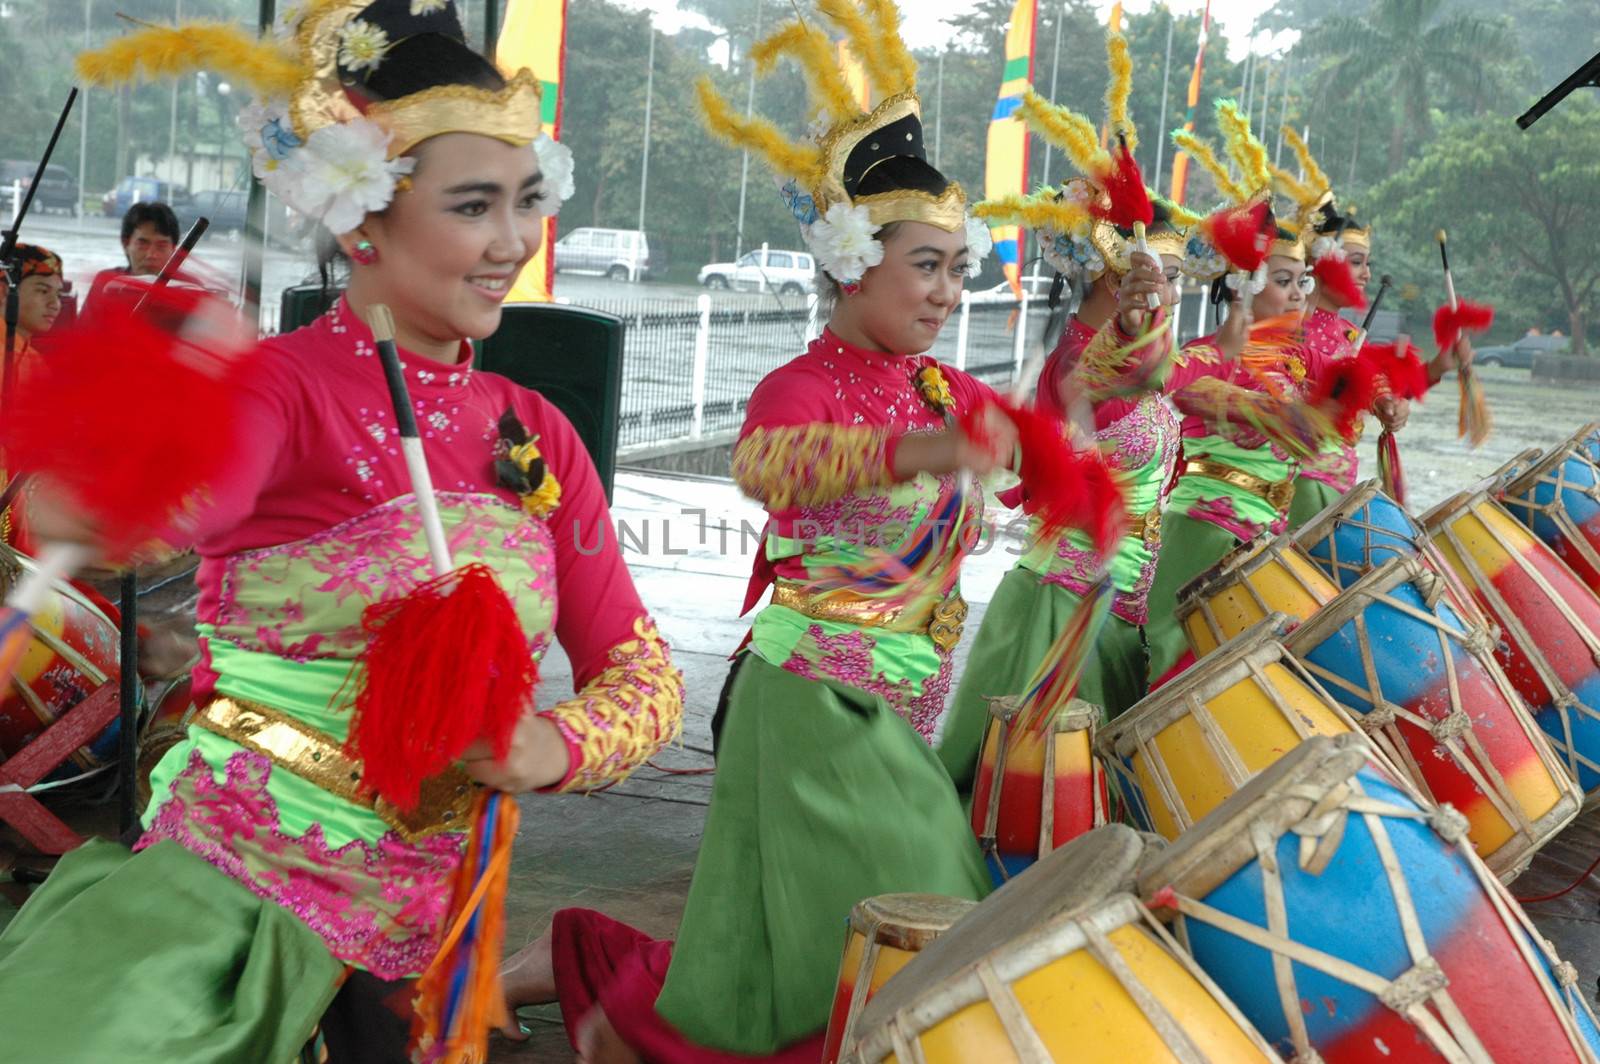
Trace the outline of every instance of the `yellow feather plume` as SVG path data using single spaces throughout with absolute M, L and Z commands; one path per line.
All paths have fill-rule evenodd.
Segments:
M 696 84 L 697 97 L 704 122 L 712 132 L 736 147 L 747 149 L 764 157 L 776 172 L 794 177 L 807 187 L 815 186 L 823 178 L 821 156 L 819 148 L 790 140 L 768 120 L 758 117 L 746 118 L 738 114 L 716 90 L 708 77 L 702 77 Z
M 111 87 L 142 78 L 173 78 L 198 70 L 210 70 L 245 83 L 263 96 L 287 96 L 308 73 L 294 58 L 274 44 L 227 24 L 192 23 L 179 26 L 154 26 L 118 38 L 98 49 L 78 54 L 75 66 L 79 80 L 87 86 Z
M 1017 120 L 1022 121 L 1065 153 L 1076 168 L 1086 176 L 1096 175 L 1103 172 L 1110 162 L 1106 152 L 1100 147 L 1098 132 L 1093 123 L 1083 116 L 1049 102 L 1030 88 L 1024 91 L 1021 103 L 1014 113 Z
M 1319 197 L 1331 188 L 1331 182 L 1312 155 L 1308 146 L 1299 133 L 1286 125 L 1282 130 L 1285 139 L 1291 146 L 1300 162 L 1305 174 L 1304 183 L 1309 188 L 1315 190 L 1315 197 Z
M 1213 176 L 1222 195 L 1236 205 L 1243 205 L 1250 196 L 1230 176 L 1210 146 L 1188 131 L 1180 130 L 1173 133 L 1172 138 L 1177 147 L 1185 151 Z
M 899 70 L 890 54 L 880 47 L 878 36 L 854 0 L 818 0 L 818 11 L 835 24 L 844 35 L 849 46 L 859 59 L 869 79 L 882 96 L 886 97 L 904 90 Z
M 894 85 L 880 86 L 880 90 L 886 95 L 912 91 L 916 87 L 917 63 L 905 45 L 900 32 L 900 14 L 894 0 L 864 0 L 878 25 L 875 47 L 885 57 L 895 76 Z
M 1182 229 L 1188 229 L 1198 224 L 1202 219 L 1202 215 L 1170 201 L 1163 201 L 1166 207 L 1171 225 L 1175 228 Z
M 1231 100 L 1220 100 L 1216 106 L 1218 121 L 1230 156 L 1241 171 L 1241 180 L 1252 192 L 1270 187 L 1271 179 L 1264 145 L 1251 133 L 1249 119 L 1241 113 L 1236 102 Z
M 1310 208 L 1316 201 L 1319 195 L 1292 175 L 1278 167 L 1269 163 L 1269 167 L 1273 180 L 1274 190 L 1287 197 L 1303 208 Z
M 1107 38 L 1107 54 L 1110 76 L 1106 98 L 1109 128 L 1113 136 L 1120 133 L 1124 136 L 1130 152 L 1136 149 L 1138 144 L 1137 132 L 1130 116 L 1128 107 L 1132 84 L 1132 62 L 1126 38 L 1119 33 L 1110 33 Z
M 793 57 L 801 68 L 814 96 L 824 104 L 835 121 L 841 121 L 859 113 L 859 106 L 838 68 L 832 42 L 820 29 L 800 22 L 791 22 L 774 34 L 752 46 L 750 54 L 759 72 L 764 76 L 770 73 L 780 56 L 787 54 Z
M 982 201 L 972 207 L 973 214 L 987 222 L 998 224 L 1017 224 L 1027 228 L 1062 233 L 1082 233 L 1091 223 L 1091 217 L 1084 205 L 1057 200 L 1054 190 L 1046 190 L 1031 196 L 1009 195 Z

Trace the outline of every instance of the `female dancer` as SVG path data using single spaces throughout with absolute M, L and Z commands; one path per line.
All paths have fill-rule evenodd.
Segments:
M 955 307 L 970 264 L 987 249 L 987 231 L 968 223 L 964 194 L 925 161 L 912 61 L 900 41 L 893 6 L 824 4 L 821 11 L 842 27 L 883 100 L 870 114 L 860 114 L 833 62 L 834 44 L 812 24 L 793 22 L 756 48 L 757 57 L 793 52 L 822 98 L 826 127 L 817 144 L 783 142 L 763 120 L 746 120 L 708 90 L 702 94 L 711 128 L 762 153 L 791 181 L 785 191 L 837 298 L 823 336 L 757 386 L 734 457 L 734 478 L 770 513 L 765 552 L 754 586 L 774 586 L 728 685 L 714 793 L 677 944 L 657 943 L 595 913 L 567 910 L 516 962 L 512 985 L 518 1002 L 558 995 L 579 1051 L 592 1060 L 719 1061 L 740 1054 L 815 1061 L 832 999 L 842 927 L 855 901 L 894 890 L 978 898 L 989 880 L 959 800 L 927 742 L 950 684 L 950 658 L 965 610 L 955 583 L 961 557 L 973 544 L 982 496 L 974 478 L 1011 454 L 1014 436 L 992 423 L 983 443 L 950 426 L 987 402 L 986 387 L 924 355 Z M 912 586 L 875 594 L 877 576 L 902 577 L 913 570 Z
M 1062 275 L 1083 286 L 1080 302 L 1042 371 L 1036 392 L 1039 405 L 1065 418 L 1069 404 L 1086 403 L 1092 411 L 1095 439 L 1110 464 L 1121 471 L 1130 528 L 1115 548 L 1108 571 L 1114 586 L 1111 614 L 1084 661 L 1076 692 L 1114 718 L 1143 697 L 1147 685 L 1143 625 L 1160 542 L 1161 503 L 1178 457 L 1180 424 L 1157 386 L 1139 377 L 1156 377 L 1172 351 L 1166 315 L 1179 299 L 1176 281 L 1183 259 L 1188 219 L 1156 197 L 1146 256 L 1136 250 L 1133 234 L 1094 220 L 1083 207 L 1107 203 L 1106 191 L 1094 183 L 1095 158 L 1075 158 L 1072 143 L 1051 133 L 1069 122 L 1093 128 L 1088 120 L 1029 96 L 1020 112 L 1034 129 L 1057 144 L 1087 176 L 1019 202 L 1010 216 L 1057 214 L 1056 228 L 1040 217 L 1029 222 L 1040 232 L 1045 257 Z M 1041 538 L 1035 521 L 1025 553 L 996 590 L 974 644 L 937 749 L 958 788 L 970 789 L 981 742 L 990 718 L 985 697 L 1021 694 L 1055 641 L 1101 578 L 1102 562 L 1081 532 Z M 1113 60 L 1112 102 L 1119 98 L 1118 64 Z M 1118 122 L 1116 131 L 1128 138 L 1132 123 Z M 1111 37 L 1113 59 L 1126 43 Z M 1150 294 L 1159 296 L 1160 309 L 1149 309 Z
M 472 368 L 470 342 L 496 330 L 506 290 L 539 246 L 543 212 L 558 205 L 546 142 L 537 148 L 538 84 L 526 70 L 509 79 L 467 48 L 452 4 L 311 4 L 289 28 L 303 69 L 287 102 L 269 100 L 246 113 L 246 135 L 268 187 L 327 226 L 352 264 L 347 294 L 315 324 L 261 345 L 261 368 L 239 406 L 251 447 L 236 455 L 199 522 L 199 628 L 205 652 L 193 684 L 201 708 L 187 737 L 160 762 L 136 852 L 98 841 L 69 854 L 0 937 L 0 1003 L 8 1055 L 30 1060 L 291 1061 L 314 1034 L 333 1060 L 406 1061 L 412 984 L 438 948 L 475 782 L 511 791 L 591 789 L 624 776 L 678 731 L 682 684 L 621 560 L 595 467 L 568 421 L 539 395 Z M 573 663 L 577 697 L 523 716 L 503 762 L 482 752 L 428 784 L 418 808 L 407 814 L 355 788 L 362 767 L 346 754 L 346 682 L 368 639 L 361 620 L 366 605 L 402 595 L 432 574 L 366 314 L 376 303 L 389 306 L 454 557 L 488 565 L 510 598 L 535 661 L 558 639 Z M 40 536 L 95 539 L 96 531 L 61 496 L 38 511 Z M 270 47 L 241 37 L 233 46 L 260 70 Z M 537 442 L 512 449 L 504 437 L 515 421 Z M 518 469 L 527 483 L 497 477 L 497 459 Z

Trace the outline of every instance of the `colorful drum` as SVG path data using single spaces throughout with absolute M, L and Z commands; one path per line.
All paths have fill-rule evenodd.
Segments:
M 1093 755 L 1095 728 L 1102 714 L 1099 707 L 1075 698 L 1054 720 L 1049 731 L 1039 738 L 1019 733 L 1015 725 L 1020 703 L 1011 697 L 990 699 L 991 722 L 982 744 L 973 794 L 972 823 L 997 885 L 1016 875 L 1050 851 L 1106 822 L 1107 790 L 1100 764 Z
M 1344 1064 L 1396 1061 L 1460 1064 L 1591 1062 L 1598 1030 L 1572 968 L 1554 956 L 1515 903 L 1464 842 L 1465 824 L 1454 809 L 1426 807 L 1367 757 L 1370 749 L 1355 736 L 1313 737 L 1280 760 L 1140 870 L 1140 894 L 1156 912 L 1173 914 L 1175 934 L 1209 975 L 1286 1059 Z
M 1535 719 L 1592 804 L 1600 794 L 1600 598 L 1584 584 L 1550 550 L 1484 492 L 1449 500 L 1422 517 L 1440 551 L 1503 631 L 1495 653 L 1515 689 L 1533 709 Z
M 1400 505 L 1383 493 L 1376 480 L 1364 481 L 1293 534 L 1294 543 L 1343 590 L 1382 563 L 1397 557 L 1419 557 L 1446 580 L 1451 604 L 1473 625 L 1488 628 L 1488 621 L 1452 569 L 1434 549 L 1425 530 Z
M 1082 837 L 1042 859 L 1030 872 L 1007 884 L 917 956 L 863 1010 L 844 1060 L 872 1064 L 889 1060 L 935 1064 L 1071 1061 L 1077 1064 L 1154 1064 L 1158 1062 L 1276 1062 L 1269 1047 L 1126 887 L 1140 857 L 1142 842 L 1132 830 L 1113 824 Z
M 1505 508 L 1557 554 L 1590 589 L 1600 592 L 1600 469 L 1588 455 L 1585 431 L 1556 448 L 1507 485 L 1500 499 Z
M 1443 598 L 1443 581 L 1417 558 L 1394 558 L 1356 582 L 1317 615 L 1286 635 L 1285 645 L 1332 696 L 1348 709 L 1388 758 L 1435 804 L 1449 803 L 1468 817 L 1472 844 L 1491 869 L 1509 881 L 1537 849 L 1578 812 L 1582 794 L 1557 759 L 1492 655 L 1493 642 L 1485 631 L 1469 627 Z
M 35 615 L 28 621 L 32 636 L 5 691 L 0 694 L 0 762 L 13 755 L 38 737 L 47 726 L 103 685 L 119 680 L 120 637 L 117 626 L 82 593 L 68 583 L 56 583 Z M 115 719 L 93 742 L 76 750 L 46 781 L 68 780 L 116 760 L 120 725 Z M 33 560 L 0 543 L 0 595 L 7 591 L 16 577 L 35 568 Z
M 881 987 L 923 949 L 951 927 L 978 903 L 969 900 L 922 894 L 888 894 L 860 901 L 852 909 L 833 1010 L 830 1017 L 821 1064 L 836 1064 L 842 1045 L 853 1041 L 854 1027 L 863 1007 Z
M 1170 840 L 1178 837 L 1260 772 L 1310 736 L 1355 732 L 1355 723 L 1279 643 L 1289 619 L 1275 613 L 1137 704 L 1102 731 L 1096 747 L 1139 825 Z
M 1264 532 L 1232 552 L 1181 589 L 1176 614 L 1198 659 L 1278 611 L 1293 621 L 1307 619 L 1335 597 L 1339 589 L 1295 547 L 1289 536 L 1275 538 Z
M 193 703 L 191 676 L 185 675 L 164 681 L 160 686 L 147 690 L 147 703 L 153 707 L 141 726 L 138 745 L 136 782 L 140 807 L 147 806 L 151 796 L 150 777 L 156 766 L 167 752 L 185 738 L 196 709 Z

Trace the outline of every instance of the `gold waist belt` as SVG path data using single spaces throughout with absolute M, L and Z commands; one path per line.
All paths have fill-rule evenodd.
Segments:
M 968 607 L 957 591 L 937 603 L 909 608 L 887 607 L 877 600 L 848 591 L 834 591 L 822 596 L 794 582 L 779 581 L 775 584 L 772 604 L 785 607 L 812 619 L 842 622 L 894 631 L 926 633 L 941 651 L 949 653 L 959 641 Z
M 1161 543 L 1161 532 L 1162 514 L 1159 503 L 1142 514 L 1135 517 L 1132 531 L 1141 536 L 1146 548 L 1154 552 L 1158 551 Z
M 264 705 L 225 697 L 214 699 L 196 714 L 192 723 L 272 760 L 273 764 L 325 791 L 370 810 L 409 842 L 448 830 L 467 831 L 475 785 L 459 765 L 422 782 L 419 804 L 409 813 L 360 789 L 361 763 L 345 753 L 340 742 L 282 711 Z
M 1203 476 L 1223 482 L 1239 488 L 1266 501 L 1280 512 L 1286 511 L 1292 502 L 1295 490 L 1293 477 L 1279 481 L 1270 481 L 1223 463 L 1208 459 L 1190 459 L 1185 464 L 1184 473 Z

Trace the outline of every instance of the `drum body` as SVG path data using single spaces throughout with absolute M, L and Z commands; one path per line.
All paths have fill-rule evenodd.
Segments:
M 1160 688 L 1102 731 L 1096 746 L 1140 827 L 1174 840 L 1255 776 L 1311 735 L 1348 734 L 1356 729 L 1349 715 L 1318 686 L 1280 643 L 1288 622 L 1282 614 L 1275 614 L 1195 664 L 1174 681 Z
M 1048 732 L 1038 738 L 1023 733 L 1017 726 L 1018 700 L 1003 698 L 990 701 L 991 720 L 981 748 L 972 802 L 972 823 L 996 883 L 1003 883 L 1054 849 L 1106 822 L 1107 790 L 1098 760 L 1093 756 L 1095 728 L 1101 713 L 1099 707 L 1075 699 L 1055 718 Z
M 1198 659 L 1277 612 L 1295 621 L 1309 617 L 1337 595 L 1338 588 L 1293 545 L 1292 539 L 1264 533 L 1229 553 L 1218 564 L 1180 589 L 1177 616 Z
M 1495 654 L 1515 688 L 1533 709 L 1535 719 L 1592 804 L 1600 793 L 1600 599 L 1549 548 L 1483 492 L 1451 499 L 1423 517 L 1436 545 L 1503 632 Z
M 84 595 L 67 583 L 56 583 L 47 594 L 41 608 L 28 621 L 32 636 L 9 684 L 0 695 L 0 761 L 9 758 L 40 735 L 47 726 L 105 684 L 119 680 L 120 637 L 116 625 Z M 98 767 L 115 762 L 121 724 L 114 719 L 92 743 L 78 749 L 46 778 L 50 781 L 70 779 Z M 0 543 L 0 564 L 13 575 L 34 570 L 34 561 Z
M 1596 1025 L 1572 969 L 1553 957 L 1517 905 L 1466 845 L 1460 814 L 1418 804 L 1409 791 L 1367 760 L 1365 745 L 1350 737 L 1309 739 L 1141 870 L 1140 893 L 1156 911 L 1174 916 L 1174 934 L 1285 1058 L 1343 1064 L 1432 1061 L 1474 1064 L 1514 1061 L 1591 1062 Z
M 153 771 L 164 755 L 187 736 L 188 726 L 196 711 L 192 696 L 192 677 L 187 674 L 169 680 L 149 691 L 148 700 L 152 708 L 141 727 L 138 744 L 136 781 L 140 806 L 148 805 L 151 796 L 150 781 Z
M 948 929 L 977 904 L 973 901 L 934 895 L 892 894 L 866 899 L 853 908 L 822 1057 L 823 1064 L 836 1064 L 842 1044 L 853 1039 L 854 1024 L 867 1001 L 920 951 Z
M 1114 824 L 1080 838 L 1042 859 L 1027 875 L 1008 883 L 922 952 L 866 1006 L 844 1060 L 876 1063 L 890 1059 L 938 1064 L 1001 1064 L 1057 1060 L 1093 1064 L 1151 1064 L 1164 1061 L 1263 1062 L 1276 1059 L 1262 1040 L 1126 888 L 1144 844 L 1132 830 Z
M 1492 655 L 1493 642 L 1485 631 L 1469 627 L 1443 598 L 1443 581 L 1417 558 L 1395 558 L 1356 582 L 1318 615 L 1285 636 L 1285 645 L 1358 721 L 1387 757 L 1434 803 L 1448 803 L 1468 817 L 1471 841 L 1491 869 L 1507 879 L 1519 871 L 1535 851 L 1578 812 L 1582 794 L 1558 761 Z
M 1590 458 L 1585 441 L 1581 437 L 1555 449 L 1506 486 L 1500 500 L 1507 510 L 1548 546 L 1588 587 L 1600 593 L 1600 470 Z

